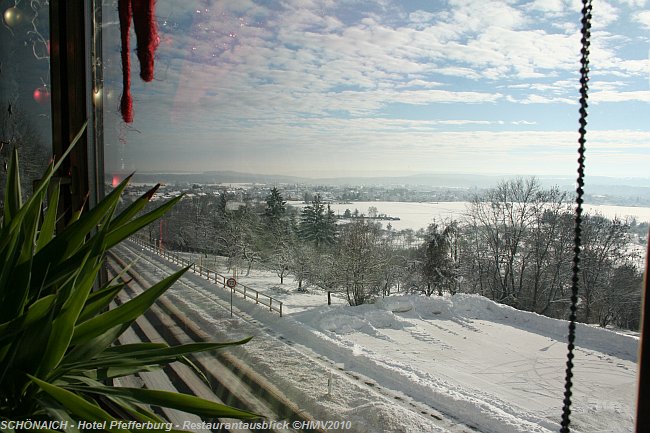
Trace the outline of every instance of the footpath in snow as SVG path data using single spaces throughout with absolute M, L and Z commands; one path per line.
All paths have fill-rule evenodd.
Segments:
M 326 295 L 319 291 L 303 293 L 288 279 L 283 286 L 273 273 L 253 270 L 252 274 L 239 280 L 284 302 L 284 318 L 240 298 L 234 300 L 236 317 L 231 319 L 226 305 L 230 300 L 230 292 L 214 285 L 195 275 L 188 275 L 167 294 L 196 321 L 219 336 L 239 337 L 253 334 L 255 338 L 237 352 L 293 399 L 319 419 L 328 420 L 336 413 L 342 421 L 351 421 L 355 432 L 447 432 L 542 433 L 558 431 L 563 395 L 567 322 L 513 309 L 476 295 L 458 295 L 428 298 L 414 295 L 386 297 L 370 305 L 349 308 L 340 298 L 331 306 L 326 306 Z M 586 433 L 601 432 L 632 432 L 636 392 L 636 371 L 637 337 L 585 325 L 578 325 L 571 431 Z M 169 264 L 156 258 L 154 266 L 142 261 L 137 265 L 159 278 L 171 269 Z M 138 248 L 137 253 L 152 257 Z

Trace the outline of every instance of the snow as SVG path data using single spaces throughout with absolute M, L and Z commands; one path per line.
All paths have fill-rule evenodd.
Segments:
M 218 338 L 254 335 L 254 340 L 236 351 L 316 419 L 352 421 L 352 430 L 359 432 L 445 432 L 544 433 L 558 431 L 562 405 L 566 358 L 566 322 L 511 308 L 476 295 L 457 294 L 430 298 L 412 295 L 397 295 L 379 299 L 374 304 L 350 307 L 339 297 L 328 307 L 326 294 L 319 291 L 298 292 L 296 283 L 287 278 L 283 286 L 272 272 L 253 270 L 250 276 L 239 276 L 239 281 L 284 302 L 284 318 L 237 297 L 234 301 L 235 319 L 229 316 L 229 292 L 191 274 L 170 290 L 168 296 L 191 317 Z M 571 430 L 575 432 L 632 432 L 634 423 L 638 336 L 579 324 L 577 329 Z M 169 263 L 158 261 L 148 271 L 157 279 L 171 270 Z M 143 261 L 136 266 L 149 266 Z

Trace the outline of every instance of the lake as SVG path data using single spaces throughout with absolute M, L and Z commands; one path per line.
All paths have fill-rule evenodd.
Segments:
M 343 215 L 347 208 L 352 212 L 356 209 L 367 216 L 369 207 L 374 206 L 380 214 L 385 214 L 391 217 L 399 217 L 400 221 L 380 221 L 384 228 L 390 223 L 394 230 L 412 229 L 416 231 L 421 228 L 426 228 L 433 220 L 450 219 L 461 219 L 466 215 L 469 202 L 393 202 L 371 201 L 360 201 L 345 204 L 335 203 L 330 206 L 337 215 Z M 584 210 L 592 215 L 597 213 L 610 219 L 616 217 L 624 218 L 628 216 L 635 217 L 638 222 L 650 222 L 650 208 L 646 207 L 617 206 L 609 205 L 584 205 Z M 303 202 L 291 201 L 289 205 L 301 207 L 305 206 Z

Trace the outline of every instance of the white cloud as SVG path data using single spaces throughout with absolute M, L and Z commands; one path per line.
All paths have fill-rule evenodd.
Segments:
M 565 12 L 567 4 L 564 0 L 536 0 L 532 2 L 527 6 L 534 10 L 538 10 L 546 13 L 550 13 L 557 14 Z
M 416 10 L 418 11 L 411 12 L 408 17 L 411 22 L 418 24 L 426 23 L 430 22 L 435 18 L 436 14 L 434 13 L 421 10 Z
M 568 104 L 572 105 L 577 103 L 578 100 L 561 97 L 557 97 L 534 94 L 529 94 L 522 98 L 518 98 L 510 96 L 508 98 L 509 101 L 514 103 L 525 104 Z
M 646 0 L 619 0 L 621 4 L 625 4 L 628 6 L 632 8 L 637 8 L 646 6 L 646 5 L 648 1 Z
M 593 93 L 601 92 L 603 91 L 614 92 L 618 91 L 627 87 L 628 83 L 621 81 L 612 81 L 592 80 L 589 85 L 590 89 Z
M 592 16 L 592 27 L 597 30 L 602 29 L 607 27 L 619 19 L 619 10 L 608 2 L 604 0 L 599 0 L 592 3 L 593 7 Z
M 503 1 L 467 0 L 450 0 L 449 3 L 452 7 L 452 14 L 455 24 L 459 25 L 465 31 L 478 33 L 489 27 L 496 27 L 508 29 L 514 29 L 522 27 L 528 20 L 521 10 L 519 10 Z
M 627 92 L 605 91 L 599 91 L 597 92 L 592 92 L 589 98 L 593 103 L 616 102 L 627 102 L 631 101 L 642 102 L 650 102 L 650 91 L 631 91 Z
M 650 29 L 650 11 L 641 11 L 643 12 L 639 12 L 634 15 L 634 20 L 639 23 L 647 29 Z
M 440 82 L 436 82 L 419 79 L 415 79 L 398 85 L 398 87 L 405 88 L 413 87 L 422 88 L 432 88 L 444 86 L 444 84 Z

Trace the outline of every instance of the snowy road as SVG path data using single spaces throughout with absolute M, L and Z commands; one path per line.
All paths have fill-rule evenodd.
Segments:
M 266 290 L 285 302 L 285 317 L 281 318 L 242 299 L 235 298 L 235 318 L 230 318 L 229 293 L 194 275 L 189 275 L 169 291 L 167 296 L 217 338 L 253 335 L 257 337 L 237 352 L 317 419 L 351 421 L 353 431 L 366 432 L 557 432 L 561 409 L 566 345 L 563 341 L 567 323 L 501 306 L 476 296 L 457 295 L 451 298 L 389 297 L 374 304 L 354 308 L 343 305 L 323 306 L 323 294 L 302 294 L 278 285 L 272 275 L 258 273 L 245 283 Z M 636 338 L 581 325 L 578 336 L 572 432 L 632 432 L 636 383 Z M 153 256 L 154 266 L 141 259 L 137 270 L 159 278 L 172 270 L 171 265 Z M 133 256 L 122 249 L 123 256 Z

